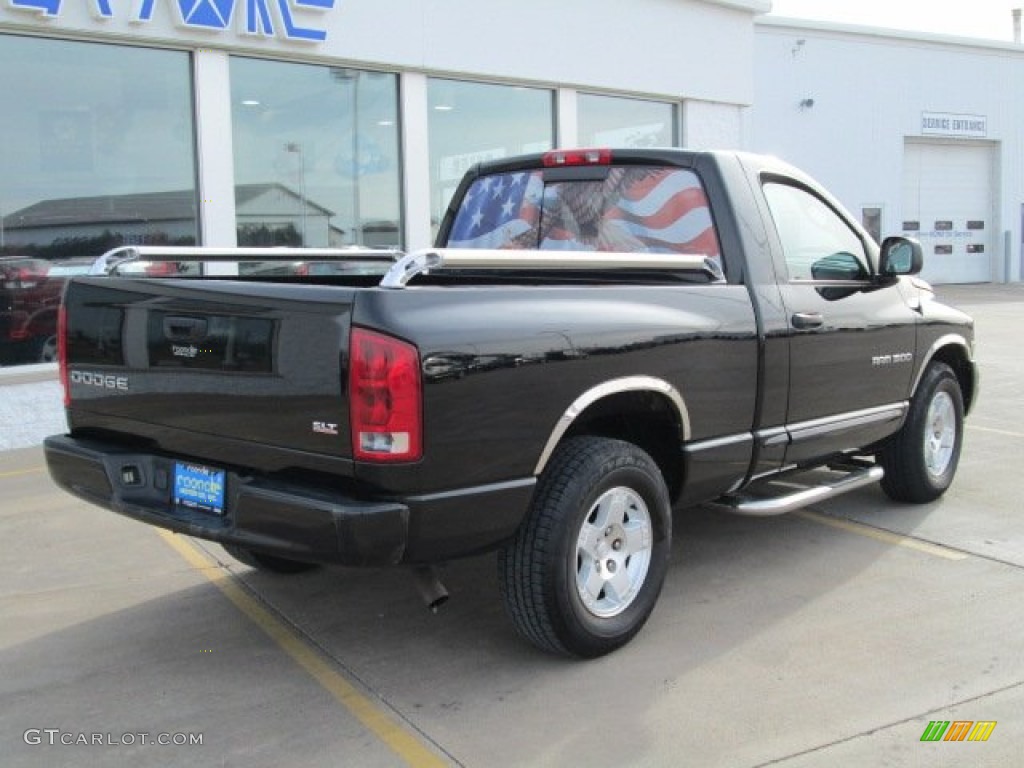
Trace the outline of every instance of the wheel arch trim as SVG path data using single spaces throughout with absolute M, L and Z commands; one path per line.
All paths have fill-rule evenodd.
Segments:
M 591 388 L 575 399 L 559 418 L 547 441 L 535 467 L 534 474 L 538 476 L 542 473 L 557 446 L 579 416 L 595 403 L 610 396 L 632 392 L 651 392 L 666 398 L 671 404 L 679 420 L 681 441 L 688 441 L 692 435 L 688 410 L 680 391 L 664 380 L 656 377 L 638 375 L 609 380 Z
M 916 394 L 927 369 L 942 349 L 957 347 L 962 350 L 970 371 L 970 391 L 962 393 L 965 397 L 964 408 L 965 412 L 970 411 L 976 396 L 978 385 L 978 379 L 977 368 L 974 362 L 974 351 L 973 344 L 963 336 L 959 334 L 952 333 L 940 337 L 934 342 L 923 357 L 922 362 L 916 373 L 910 393 L 912 397 Z

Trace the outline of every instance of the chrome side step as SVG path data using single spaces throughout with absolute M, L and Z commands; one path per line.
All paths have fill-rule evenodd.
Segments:
M 733 513 L 749 516 L 771 516 L 784 514 L 811 504 L 820 502 L 880 481 L 885 471 L 879 466 L 872 466 L 856 470 L 832 483 L 815 486 L 781 496 L 762 498 L 758 498 L 739 495 L 728 495 L 714 502 L 714 506 L 720 506 Z

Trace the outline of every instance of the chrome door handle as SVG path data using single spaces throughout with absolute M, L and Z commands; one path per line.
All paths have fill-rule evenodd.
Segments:
M 794 314 L 791 319 L 792 324 L 795 329 L 804 330 L 812 329 L 821 327 L 824 323 L 824 318 L 822 314 L 818 313 L 803 313 L 799 312 Z

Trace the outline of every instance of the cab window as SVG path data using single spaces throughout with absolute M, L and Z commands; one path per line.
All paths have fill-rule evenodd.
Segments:
M 782 246 L 789 279 L 793 281 L 859 281 L 868 279 L 870 275 L 867 258 L 862 240 L 835 211 L 822 200 L 801 188 L 771 181 L 763 186 L 764 192 Z

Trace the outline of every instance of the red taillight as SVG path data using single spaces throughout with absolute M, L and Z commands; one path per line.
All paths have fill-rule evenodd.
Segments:
M 149 262 L 145 267 L 145 275 L 153 277 L 167 277 L 176 275 L 178 271 L 177 262 L 163 261 L 161 262 Z
M 542 162 L 545 167 L 580 166 L 585 165 L 609 165 L 612 160 L 612 152 L 610 148 L 596 149 L 585 149 L 554 150 L 543 154 Z
M 63 400 L 65 408 L 71 405 L 67 351 L 67 308 L 62 304 L 58 311 L 57 341 L 58 349 L 58 359 L 60 379 L 63 391 Z
M 394 338 L 360 328 L 353 328 L 351 335 L 349 379 L 350 414 L 354 459 L 381 462 L 416 461 L 422 456 L 421 378 L 418 353 L 414 346 Z
M 3 288 L 10 290 L 27 290 L 36 287 L 38 283 L 46 278 L 47 271 L 24 267 L 20 267 L 9 270 L 5 270 L 4 276 Z

